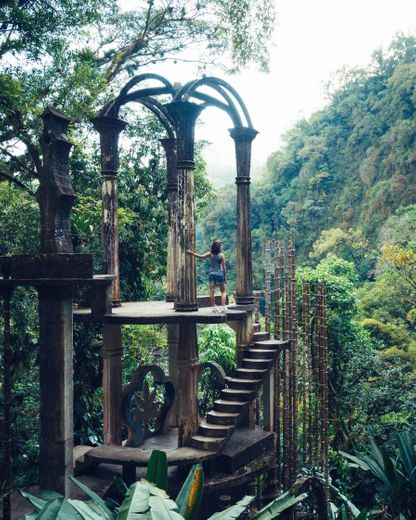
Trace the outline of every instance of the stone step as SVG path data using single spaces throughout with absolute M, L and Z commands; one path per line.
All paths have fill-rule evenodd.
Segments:
M 195 435 L 190 438 L 190 446 L 197 449 L 215 452 L 220 450 L 226 441 L 227 439 L 224 437 L 209 437 L 201 435 Z
M 250 379 L 238 378 L 226 377 L 225 381 L 228 384 L 229 388 L 242 389 L 256 390 L 261 384 L 262 383 L 262 379 Z
M 241 413 L 248 404 L 248 402 L 232 401 L 223 399 L 219 399 L 214 402 L 214 410 L 216 411 L 234 413 Z
M 267 374 L 268 370 L 268 369 L 261 368 L 263 369 L 256 369 L 248 368 L 242 367 L 244 368 L 240 368 L 236 369 L 235 374 L 238 378 L 249 379 L 251 380 L 255 378 L 262 378 Z
M 247 358 L 261 359 L 273 359 L 277 358 L 279 351 L 275 349 L 266 349 L 255 348 L 245 351 L 245 354 Z
M 236 425 L 238 421 L 240 414 L 233 412 L 224 412 L 212 410 L 207 413 L 206 419 L 207 423 L 211 424 L 224 425 Z
M 244 368 L 257 369 L 269 369 L 273 366 L 273 362 L 274 363 L 272 359 L 257 359 L 243 358 L 242 363 L 242 364 Z
M 278 351 L 284 350 L 290 347 L 290 341 L 285 340 L 281 340 L 269 339 L 270 340 L 255 341 L 253 344 L 253 348 L 266 349 L 274 349 Z
M 253 342 L 267 340 L 271 339 L 270 338 L 270 333 L 265 331 L 260 331 L 258 332 L 254 332 L 253 335 Z
M 221 390 L 221 399 L 233 401 L 246 402 L 251 400 L 255 398 L 255 391 L 251 390 L 224 388 L 226 389 Z
M 223 437 L 227 438 L 231 435 L 235 428 L 234 424 L 230 425 L 218 424 L 209 423 L 205 420 L 202 420 L 199 427 L 198 431 L 198 435 L 210 437 Z
M 253 332 L 260 332 L 261 330 L 261 328 L 260 323 L 254 323 L 253 326 Z

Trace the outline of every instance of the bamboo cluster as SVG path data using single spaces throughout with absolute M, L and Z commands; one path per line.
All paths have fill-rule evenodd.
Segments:
M 296 275 L 296 256 L 294 240 L 289 240 L 286 245 L 281 241 L 267 242 L 265 248 L 265 322 L 267 331 L 273 330 L 274 339 L 289 341 L 289 346 L 280 350 L 276 359 L 273 375 L 274 402 L 273 429 L 277 435 L 276 454 L 276 470 L 272 476 L 274 487 L 277 492 L 288 489 L 296 480 L 300 466 L 322 472 L 327 480 L 328 472 L 328 350 L 327 327 L 327 298 L 325 283 L 304 281 L 298 286 Z

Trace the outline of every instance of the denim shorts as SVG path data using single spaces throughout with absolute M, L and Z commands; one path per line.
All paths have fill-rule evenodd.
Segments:
M 217 284 L 223 284 L 225 280 L 224 279 L 224 275 L 222 274 L 216 274 L 210 273 L 209 276 L 209 283 L 214 282 Z

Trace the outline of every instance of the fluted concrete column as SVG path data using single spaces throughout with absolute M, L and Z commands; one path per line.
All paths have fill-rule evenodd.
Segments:
M 186 250 L 195 250 L 195 197 L 194 174 L 195 165 L 194 160 L 194 137 L 196 120 L 201 111 L 201 106 L 188 102 L 173 102 L 166 106 L 177 127 L 177 150 L 178 160 L 177 164 L 178 184 L 177 236 L 177 280 L 176 311 L 198 311 L 197 301 L 196 278 L 195 259 L 191 256 L 186 254 Z
M 176 298 L 177 286 L 177 269 L 176 265 L 177 245 L 176 227 L 177 219 L 178 189 L 177 162 L 176 138 L 166 138 L 159 140 L 164 149 L 166 155 L 167 171 L 168 209 L 168 240 L 167 263 L 167 292 L 166 301 L 170 302 L 174 302 Z
M 236 179 L 237 189 L 237 236 L 236 240 L 237 244 L 236 259 L 236 300 L 237 304 L 254 304 L 254 298 L 252 290 L 252 253 L 251 230 L 250 213 L 251 209 L 250 202 L 250 178 L 251 156 L 251 145 L 258 132 L 251 128 L 239 127 L 230 130 L 230 134 L 235 142 L 237 175 Z
M 118 223 L 117 182 L 118 160 L 118 145 L 119 135 L 126 125 L 125 121 L 112 117 L 106 116 L 102 116 L 92 119 L 94 127 L 100 134 L 101 156 L 102 190 L 103 216 L 102 225 L 102 242 L 104 258 L 106 266 L 106 274 L 112 274 L 116 276 L 113 282 L 112 293 L 113 306 L 120 306 L 119 248 Z

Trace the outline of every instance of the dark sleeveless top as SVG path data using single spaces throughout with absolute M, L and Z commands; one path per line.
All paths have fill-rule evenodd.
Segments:
M 210 267 L 209 274 L 222 275 L 224 274 L 222 265 L 223 253 L 216 254 L 218 255 L 211 254 L 210 261 Z

